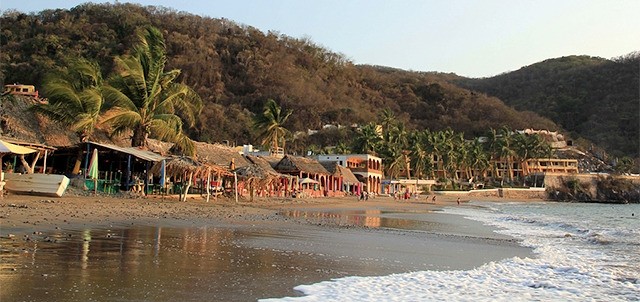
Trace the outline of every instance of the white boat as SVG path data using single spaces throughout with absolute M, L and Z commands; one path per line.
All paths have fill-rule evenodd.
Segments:
M 13 193 L 18 194 L 38 195 L 60 197 L 63 195 L 70 181 L 66 176 L 55 174 L 25 174 L 7 173 L 5 176 L 5 182 L 4 189 Z

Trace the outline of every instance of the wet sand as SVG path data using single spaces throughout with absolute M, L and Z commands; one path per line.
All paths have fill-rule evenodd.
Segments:
M 531 252 L 510 238 L 494 233 L 493 229 L 455 215 L 444 214 L 439 211 L 443 206 L 458 206 L 454 197 L 438 196 L 438 203 L 431 204 L 422 199 L 401 201 L 388 197 L 373 198 L 367 201 L 358 201 L 354 198 L 292 199 L 271 198 L 237 202 L 226 199 L 212 200 L 208 204 L 200 199 L 192 199 L 185 203 L 172 199 L 151 198 L 134 199 L 99 197 L 72 197 L 56 198 L 10 195 L 0 200 L 0 247 L 2 251 L 0 300 L 38 301 L 56 293 L 65 300 L 140 300 L 145 301 L 200 300 L 233 301 L 297 295 L 293 286 L 353 275 L 370 276 L 425 270 L 469 269 L 490 261 L 516 256 L 528 256 Z M 184 286 L 188 283 L 195 287 L 185 291 Z M 66 290 L 69 286 L 77 288 L 77 292 Z M 42 286 L 42 280 L 48 281 L 50 286 Z

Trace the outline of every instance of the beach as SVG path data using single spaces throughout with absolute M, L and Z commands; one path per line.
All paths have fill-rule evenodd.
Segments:
M 434 204 L 425 198 L 405 200 L 381 197 L 360 201 L 354 197 L 309 199 L 259 198 L 252 202 L 246 200 L 212 199 L 209 203 L 198 197 L 184 202 L 158 196 L 142 198 L 114 198 L 102 196 L 67 196 L 62 198 L 10 195 L 0 200 L 0 241 L 3 254 L 0 275 L 3 281 L 0 296 L 1 301 L 38 301 L 55 293 L 65 300 L 117 300 L 168 301 L 178 299 L 189 301 L 207 300 L 228 301 L 234 300 L 253 301 L 260 299 L 302 295 L 293 287 L 349 276 L 379 276 L 429 270 L 469 270 L 489 262 L 517 256 L 532 257 L 531 249 L 520 246 L 519 240 L 495 232 L 496 228 L 441 211 L 448 207 L 476 207 L 464 201 L 458 206 L 455 197 L 439 196 Z M 187 290 L 183 288 L 187 283 L 194 287 Z M 42 286 L 42 281 L 47 281 L 50 286 Z M 122 281 L 113 282 L 115 275 Z

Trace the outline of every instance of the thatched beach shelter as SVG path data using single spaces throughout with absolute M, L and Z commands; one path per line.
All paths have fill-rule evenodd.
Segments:
M 208 163 L 224 167 L 229 167 L 230 171 L 235 169 L 250 165 L 250 163 L 237 149 L 221 144 L 212 144 L 200 142 L 195 142 L 197 158 L 200 162 Z
M 330 196 L 343 196 L 347 193 L 357 193 L 362 186 L 362 184 L 353 173 L 351 170 L 345 167 L 341 166 L 336 162 L 330 161 L 324 161 L 320 162 L 331 174 L 327 183 L 327 191 Z
M 263 196 L 278 196 L 282 197 L 291 195 L 297 186 L 294 186 L 296 177 L 279 173 L 275 170 L 267 160 L 259 156 L 248 155 L 244 157 L 252 164 L 235 170 L 239 178 L 245 181 L 250 192 L 251 200 L 253 200 L 254 194 L 257 190 L 258 195 Z
M 315 187 L 308 186 L 304 190 L 302 185 L 299 189 L 303 190 L 306 195 L 314 196 L 316 197 L 326 195 L 327 182 L 331 173 L 319 162 L 314 159 L 294 156 L 290 155 L 285 155 L 279 163 L 275 166 L 275 170 L 281 173 L 295 176 L 301 179 L 304 178 L 309 178 L 319 182 L 319 187 Z
M 184 195 L 181 194 L 182 201 L 186 201 L 186 194 L 189 190 L 194 179 L 199 179 L 206 180 L 205 189 L 206 187 L 207 202 L 211 194 L 211 181 L 214 177 L 219 179 L 224 176 L 228 176 L 233 175 L 227 169 L 214 165 L 200 162 L 190 157 L 184 156 L 170 156 L 163 162 L 155 163 L 150 172 L 161 177 L 162 173 L 162 167 L 164 163 L 164 176 L 168 178 L 181 179 L 186 185 L 184 191 Z

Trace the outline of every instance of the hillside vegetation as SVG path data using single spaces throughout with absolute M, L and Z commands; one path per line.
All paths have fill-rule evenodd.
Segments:
M 556 122 L 574 137 L 583 137 L 617 156 L 625 155 L 637 157 L 640 152 L 640 103 L 638 86 L 640 82 L 640 51 L 610 60 L 586 56 L 571 56 L 548 60 L 525 67 L 515 71 L 488 78 L 477 79 L 459 78 L 452 82 L 469 89 L 480 91 L 499 98 L 508 105 L 520 110 L 527 110 L 535 112 Z
M 264 32 L 229 20 L 203 17 L 159 7 L 117 4 L 84 4 L 71 9 L 46 10 L 35 14 L 7 11 L 0 18 L 0 83 L 30 83 L 40 87 L 46 73 L 66 65 L 70 58 L 84 57 L 99 63 L 105 76 L 111 73 L 115 56 L 121 55 L 132 46 L 134 31 L 141 26 L 152 25 L 160 29 L 166 41 L 168 59 L 167 67 L 183 70 L 179 80 L 192 87 L 202 98 L 204 106 L 195 127 L 189 130 L 189 135 L 195 140 L 211 142 L 227 140 L 239 144 L 257 142 L 251 127 L 252 117 L 261 110 L 267 99 L 273 99 L 285 109 L 294 111 L 285 126 L 293 132 L 320 128 L 326 124 L 352 125 L 373 122 L 383 109 L 389 109 L 408 129 L 452 130 L 465 133 L 467 138 L 486 133 L 491 128 L 509 127 L 513 129 L 529 128 L 562 130 L 553 120 L 563 116 L 564 107 L 548 107 L 548 112 L 513 104 L 519 111 L 504 104 L 498 97 L 504 97 L 475 82 L 449 74 L 411 72 L 379 66 L 357 66 L 341 55 L 314 44 L 310 40 L 294 38 L 275 32 Z M 337 142 L 320 135 L 325 141 L 315 142 L 313 138 L 306 138 L 305 144 L 333 144 Z M 481 93 L 462 88 L 458 84 L 487 92 Z M 620 109 L 632 109 L 625 102 Z M 351 139 L 348 135 L 340 139 Z

